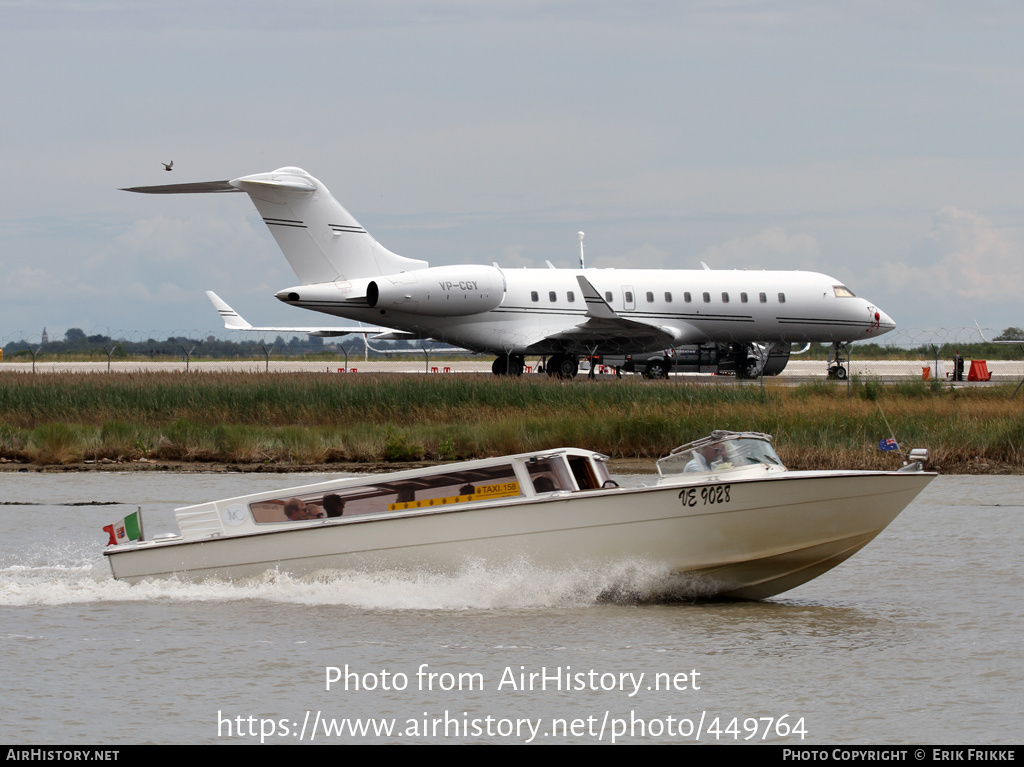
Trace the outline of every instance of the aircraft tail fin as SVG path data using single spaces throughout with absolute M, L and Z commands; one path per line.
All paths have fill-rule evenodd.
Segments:
M 313 284 L 373 277 L 424 268 L 430 265 L 425 261 L 403 257 L 383 248 L 333 197 L 323 184 L 300 168 L 285 167 L 274 171 L 223 181 L 132 188 L 125 190 L 146 193 L 203 193 L 241 191 L 249 195 L 302 284 Z

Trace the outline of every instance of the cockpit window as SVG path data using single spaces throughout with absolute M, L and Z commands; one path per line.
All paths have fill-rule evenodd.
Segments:
M 854 293 L 849 289 L 842 285 L 835 285 L 834 287 L 835 297 L 855 297 Z

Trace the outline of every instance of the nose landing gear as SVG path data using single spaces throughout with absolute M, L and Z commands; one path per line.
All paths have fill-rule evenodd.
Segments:
M 848 376 L 848 368 L 850 359 L 849 352 L 849 345 L 845 342 L 834 342 L 828 357 L 828 379 L 846 380 Z

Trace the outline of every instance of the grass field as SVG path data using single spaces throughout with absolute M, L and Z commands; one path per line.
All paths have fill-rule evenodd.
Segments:
M 464 459 L 569 445 L 597 450 L 615 458 L 654 458 L 715 428 L 772 433 L 781 457 L 792 468 L 894 468 L 899 457 L 878 451 L 878 441 L 892 432 L 905 447 L 930 447 L 934 466 L 944 472 L 1021 472 L 1024 468 L 1024 402 L 1010 399 L 1012 386 L 954 390 L 918 382 L 883 386 L 873 381 L 855 382 L 850 389 L 825 382 L 798 386 L 724 387 L 624 379 L 604 382 L 508 379 L 485 376 L 332 376 L 324 374 L 178 373 L 110 374 L 0 374 L 0 461 L 61 466 L 86 461 L 175 461 L 287 466 L 341 463 Z

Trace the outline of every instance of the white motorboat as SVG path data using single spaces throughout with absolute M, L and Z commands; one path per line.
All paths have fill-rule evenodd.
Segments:
M 527 561 L 546 568 L 632 560 L 657 564 L 689 596 L 761 599 L 789 590 L 835 567 L 876 537 L 935 477 L 914 460 L 895 471 L 788 471 L 780 461 L 767 434 L 719 432 L 679 448 L 658 462 L 658 479 L 645 487 L 621 487 L 609 476 L 604 455 L 580 449 L 563 448 L 384 474 L 344 478 L 181 508 L 176 511 L 180 534 L 110 546 L 105 550 L 115 578 L 131 581 L 157 577 L 241 579 L 276 569 L 297 575 L 332 569 L 457 571 L 471 561 L 497 565 Z

